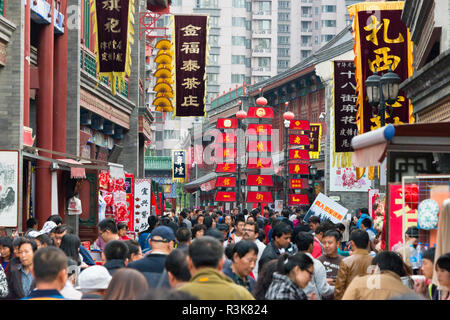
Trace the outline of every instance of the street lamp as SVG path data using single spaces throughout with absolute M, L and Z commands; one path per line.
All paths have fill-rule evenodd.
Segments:
M 317 173 L 317 167 L 313 164 L 311 164 L 309 168 L 309 172 L 311 177 L 312 177 L 312 186 L 314 198 L 316 197 L 315 186 L 315 180 Z
M 289 102 L 285 102 L 285 111 L 283 114 L 285 131 L 284 136 L 284 165 L 285 169 L 284 186 L 284 208 L 287 208 L 288 202 L 288 130 L 290 126 L 290 121 L 293 120 L 295 116 L 293 112 L 287 111 L 288 109 Z
M 367 78 L 365 83 L 366 87 L 366 91 L 369 103 L 372 105 L 372 110 L 373 114 L 380 114 L 381 127 L 385 127 L 385 121 L 386 103 L 388 106 L 388 113 L 391 114 L 393 109 L 392 106 L 396 101 L 398 97 L 399 89 L 399 85 L 401 81 L 400 77 L 392 71 L 392 65 L 389 66 L 389 71 L 380 77 L 377 73 L 377 69 L 375 66 L 375 73 Z
M 240 159 L 241 155 L 239 151 L 241 148 L 237 147 L 237 184 L 236 203 L 236 207 L 240 207 L 242 210 L 241 193 L 241 163 Z M 238 145 L 240 144 L 242 140 L 240 136 L 241 136 L 241 121 L 247 118 L 247 113 L 242 108 L 242 101 L 240 100 L 239 99 L 238 104 L 240 106 L 240 110 L 236 113 L 236 117 L 238 120 L 238 134 L 239 136 L 237 137 L 238 141 L 237 140 Z

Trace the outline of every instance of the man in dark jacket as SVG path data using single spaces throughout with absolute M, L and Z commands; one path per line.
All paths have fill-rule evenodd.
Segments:
M 291 236 L 292 232 L 292 228 L 287 224 L 282 221 L 274 226 L 273 231 L 273 239 L 266 247 L 259 261 L 259 265 L 258 270 L 262 270 L 264 264 L 269 261 L 273 259 L 277 259 L 281 253 L 283 253 L 290 245 Z
M 150 288 L 163 287 L 170 287 L 167 274 L 165 271 L 165 262 L 168 254 L 170 254 L 174 247 L 175 237 L 173 230 L 169 227 L 165 226 L 159 226 L 152 231 L 150 243 L 152 250 L 148 255 L 141 259 L 128 264 L 128 267 L 135 269 L 143 273 L 147 280 Z
M 106 244 L 103 254 L 105 260 L 104 267 L 107 268 L 111 276 L 120 268 L 125 268 L 128 263 L 128 247 L 123 241 L 117 240 L 112 240 Z

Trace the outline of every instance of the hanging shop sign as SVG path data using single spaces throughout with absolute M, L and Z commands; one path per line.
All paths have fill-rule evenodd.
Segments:
M 247 186 L 273 186 L 273 179 L 272 175 L 253 175 L 249 174 L 247 177 Z
M 290 134 L 289 137 L 289 143 L 292 145 L 310 145 L 310 140 L 308 135 L 302 135 Z
M 217 163 L 216 166 L 216 172 L 221 173 L 235 173 L 237 168 L 236 164 L 234 163 Z
M 289 179 L 289 188 L 292 189 L 307 189 L 309 188 L 308 181 L 307 179 Z
M 91 0 L 91 8 L 95 38 L 95 51 L 97 63 L 97 73 L 100 81 L 101 77 L 105 77 L 109 78 L 112 94 L 116 95 L 116 85 L 121 91 L 125 83 L 125 77 L 130 77 L 131 65 L 131 46 L 133 39 L 134 29 L 133 31 L 135 0 L 117 0 L 113 1 Z
M 294 130 L 298 130 L 309 131 L 310 129 L 310 124 L 308 120 L 304 120 L 294 119 L 290 121 L 290 125 L 289 129 Z
M 288 173 L 291 174 L 309 174 L 309 166 L 306 164 L 289 164 L 288 167 Z
M 404 0 L 395 2 L 363 2 L 349 6 L 348 11 L 353 20 L 353 35 L 355 43 L 354 49 L 356 73 L 356 91 L 357 97 L 356 104 L 358 109 L 356 121 L 360 134 L 374 130 L 381 127 L 380 115 L 372 115 L 372 106 L 368 103 L 365 80 L 375 72 L 375 68 L 380 76 L 391 69 L 404 81 L 413 74 L 413 45 L 410 39 L 410 32 L 401 18 L 404 5 Z M 386 123 L 398 124 L 414 122 L 412 106 L 404 91 L 400 90 L 397 101 L 392 106 L 392 114 L 386 114 Z
M 235 202 L 236 200 L 236 192 L 218 191 L 217 192 L 215 199 L 216 202 Z
M 215 155 L 217 159 L 219 159 L 236 158 L 237 152 L 236 148 L 227 148 L 217 147 Z
M 249 203 L 273 203 L 273 197 L 271 192 L 265 191 L 248 191 L 247 193 L 247 197 L 246 202 Z
M 309 160 L 309 151 L 305 149 L 306 150 L 298 149 L 289 149 L 289 160 Z
M 152 179 L 135 179 L 134 190 L 134 232 L 141 232 L 148 229 L 148 217 L 150 216 L 152 209 Z
M 309 205 L 309 201 L 307 195 L 305 194 L 289 194 L 288 203 L 288 205 L 293 206 L 305 205 Z
M 251 140 L 248 142 L 247 151 L 248 152 L 272 152 L 273 150 L 271 141 L 263 141 Z
M 216 129 L 235 129 L 239 126 L 238 125 L 237 119 L 219 118 L 217 121 Z
M 134 174 L 130 173 L 125 173 L 125 186 L 126 200 L 128 216 L 128 230 L 132 232 L 133 232 L 134 228 Z
M 247 164 L 247 169 L 273 169 L 273 167 L 272 158 L 250 158 L 249 156 Z
M 185 150 L 173 150 L 172 153 L 172 180 L 175 182 L 184 182 L 186 177 L 186 157 Z
M 237 178 L 235 177 L 217 177 L 215 187 L 236 187 L 237 183 L 236 182 Z
M 247 135 L 271 135 L 272 133 L 272 125 L 268 124 L 249 124 L 248 127 L 247 131 Z
M 249 107 L 248 114 L 247 118 L 274 118 L 273 108 L 269 107 Z
M 310 149 L 309 147 L 310 154 L 309 152 L 310 159 L 318 159 L 319 157 L 321 140 L 322 132 L 322 127 L 320 123 L 311 123 L 310 125 L 311 129 L 310 134 Z
M 237 138 L 236 134 L 232 133 L 221 133 L 217 135 L 216 138 L 215 142 L 220 143 L 225 143 L 225 144 L 229 143 L 233 143 L 233 144 L 237 142 Z
M 180 117 L 191 116 L 205 116 L 206 82 L 206 73 L 205 69 L 206 65 L 208 32 L 208 16 L 204 15 L 173 15 L 171 18 L 173 22 L 172 37 L 175 41 L 175 50 L 174 54 L 175 68 L 175 75 L 176 93 L 174 97 L 176 106 L 175 115 Z

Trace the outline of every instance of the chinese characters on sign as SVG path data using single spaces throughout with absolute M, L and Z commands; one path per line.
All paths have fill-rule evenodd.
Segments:
M 368 3 L 359 3 L 349 7 L 350 16 L 355 17 L 354 26 L 356 66 L 357 104 L 358 111 L 356 120 L 358 124 L 359 133 L 363 133 L 377 129 L 381 126 L 381 114 L 372 115 L 372 108 L 367 99 L 365 80 L 375 72 L 375 68 L 380 76 L 387 72 L 390 67 L 403 81 L 412 75 L 412 44 L 409 38 L 409 31 L 401 19 L 404 2 L 399 1 L 395 2 L 387 2 L 371 3 L 370 8 Z M 414 121 L 412 117 L 412 107 L 404 92 L 400 90 L 397 101 L 392 106 L 392 114 L 386 113 L 386 124 L 390 123 L 395 124 L 410 123 Z
M 152 192 L 151 187 L 151 179 L 135 179 L 134 192 L 134 231 L 138 233 L 148 229 L 148 218 L 151 214 L 151 204 L 152 206 L 151 197 Z
M 334 61 L 334 117 L 335 139 L 335 152 L 353 152 L 351 145 L 352 138 L 358 134 L 358 131 L 356 123 L 357 111 L 356 101 L 357 97 L 356 92 L 355 67 L 353 61 Z
M 176 80 L 176 116 L 204 116 L 205 112 L 206 76 L 205 72 L 207 48 L 206 46 L 207 38 L 207 16 L 191 16 L 175 15 L 174 19 Z
M 175 182 L 184 182 L 186 177 L 186 170 L 185 151 L 183 150 L 173 150 L 172 153 L 172 159 L 173 169 L 172 180 Z

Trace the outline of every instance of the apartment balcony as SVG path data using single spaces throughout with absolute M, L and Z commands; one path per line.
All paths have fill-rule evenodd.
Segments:
M 313 5 L 313 0 L 301 0 L 301 6 L 305 6 L 310 7 Z
M 172 169 L 172 160 L 170 156 L 145 156 L 144 159 L 144 169 L 150 171 L 171 171 Z
M 272 55 L 272 49 L 270 48 L 252 48 L 252 57 L 267 57 Z
M 271 71 L 271 67 L 256 67 L 252 68 L 252 76 L 270 76 Z
M 312 22 L 313 17 L 312 13 L 302 13 L 301 16 L 303 21 L 309 21 L 311 20 Z
M 268 29 L 262 29 L 258 30 L 253 30 L 252 33 L 252 37 L 255 38 L 267 38 L 267 35 L 272 35 L 272 30 Z
M 252 19 L 258 19 L 256 20 L 262 19 L 266 19 L 264 20 L 271 19 L 272 19 L 272 12 L 270 11 L 253 11 L 252 14 Z
M 312 29 L 310 28 L 302 28 L 301 31 L 302 34 L 307 35 L 312 35 Z
M 312 42 L 304 43 L 302 41 L 301 46 L 301 50 L 312 50 Z

